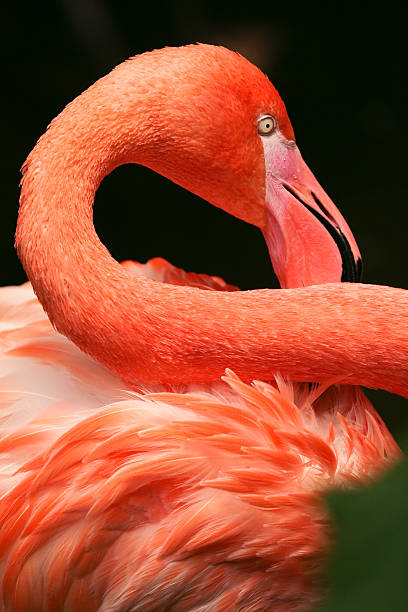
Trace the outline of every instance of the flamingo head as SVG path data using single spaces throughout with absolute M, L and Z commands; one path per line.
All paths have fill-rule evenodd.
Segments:
M 97 82 L 67 107 L 42 139 L 44 146 L 37 148 L 42 156 L 51 138 L 67 151 L 74 151 L 77 163 L 82 154 L 81 182 L 86 185 L 88 178 L 97 185 L 103 176 L 122 163 L 134 162 L 147 166 L 220 208 L 260 228 L 264 234 L 274 269 L 283 288 L 342 281 L 360 281 L 361 261 L 357 245 L 345 220 L 305 164 L 297 147 L 293 130 L 284 105 L 276 89 L 261 71 L 240 55 L 222 47 L 199 44 L 144 53 L 123 63 Z M 69 185 L 68 175 L 71 160 L 69 153 L 63 160 L 65 181 Z M 78 172 L 71 182 L 78 185 Z
M 155 99 L 150 105 L 150 116 L 154 131 L 150 153 L 143 152 L 143 163 L 231 214 L 257 226 L 263 231 L 275 271 L 283 288 L 342 281 L 359 281 L 361 276 L 360 253 L 351 231 L 337 208 L 319 184 L 303 160 L 296 143 L 294 133 L 283 102 L 275 88 L 262 72 L 243 57 L 225 48 L 207 45 L 193 45 L 179 48 L 169 48 L 139 56 L 131 61 L 140 63 L 139 68 L 155 76 L 148 94 Z

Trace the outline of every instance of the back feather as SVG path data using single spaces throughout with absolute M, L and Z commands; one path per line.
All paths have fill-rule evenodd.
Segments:
M 322 557 L 327 553 L 329 533 L 326 512 L 319 495 L 328 489 L 372 478 L 400 454 L 396 445 L 382 421 L 358 387 L 332 386 L 328 388 L 289 383 L 276 376 L 275 381 L 246 384 L 228 370 L 223 380 L 213 384 L 132 390 L 53 329 L 27 283 L 21 287 L 0 289 L 0 342 L 1 350 L 0 423 L 0 585 L 4 611 L 60 610 L 141 611 L 293 611 L 306 609 L 315 602 Z

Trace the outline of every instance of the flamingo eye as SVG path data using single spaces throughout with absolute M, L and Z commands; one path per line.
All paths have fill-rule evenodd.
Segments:
M 258 131 L 259 135 L 263 136 L 271 134 L 275 129 L 277 125 L 276 119 L 274 117 L 267 115 L 269 116 L 264 116 L 259 119 L 258 122 Z

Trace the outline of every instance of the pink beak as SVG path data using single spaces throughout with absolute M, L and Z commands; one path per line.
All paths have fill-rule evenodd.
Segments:
M 357 282 L 361 280 L 362 264 L 359 250 L 349 227 L 332 201 L 321 187 L 303 160 L 295 144 L 280 143 L 264 141 L 264 147 L 266 170 L 266 192 L 267 222 L 264 233 L 275 272 L 283 288 L 302 286 L 344 281 Z

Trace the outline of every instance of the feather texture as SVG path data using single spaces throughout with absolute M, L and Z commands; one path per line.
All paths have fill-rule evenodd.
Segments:
M 270 382 L 243 383 L 233 372 L 227 372 L 223 381 L 209 385 L 186 385 L 181 389 L 157 388 L 136 393 L 53 329 L 27 283 L 21 287 L 0 290 L 2 360 L 0 466 L 0 561 L 3 609 L 18 612 L 36 609 L 59 610 L 267 610 L 300 610 L 314 601 L 319 567 L 327 549 L 329 530 L 321 493 L 335 486 L 344 486 L 374 477 L 399 455 L 398 448 L 373 408 L 357 387 L 332 386 L 327 390 L 290 383 L 279 377 Z

